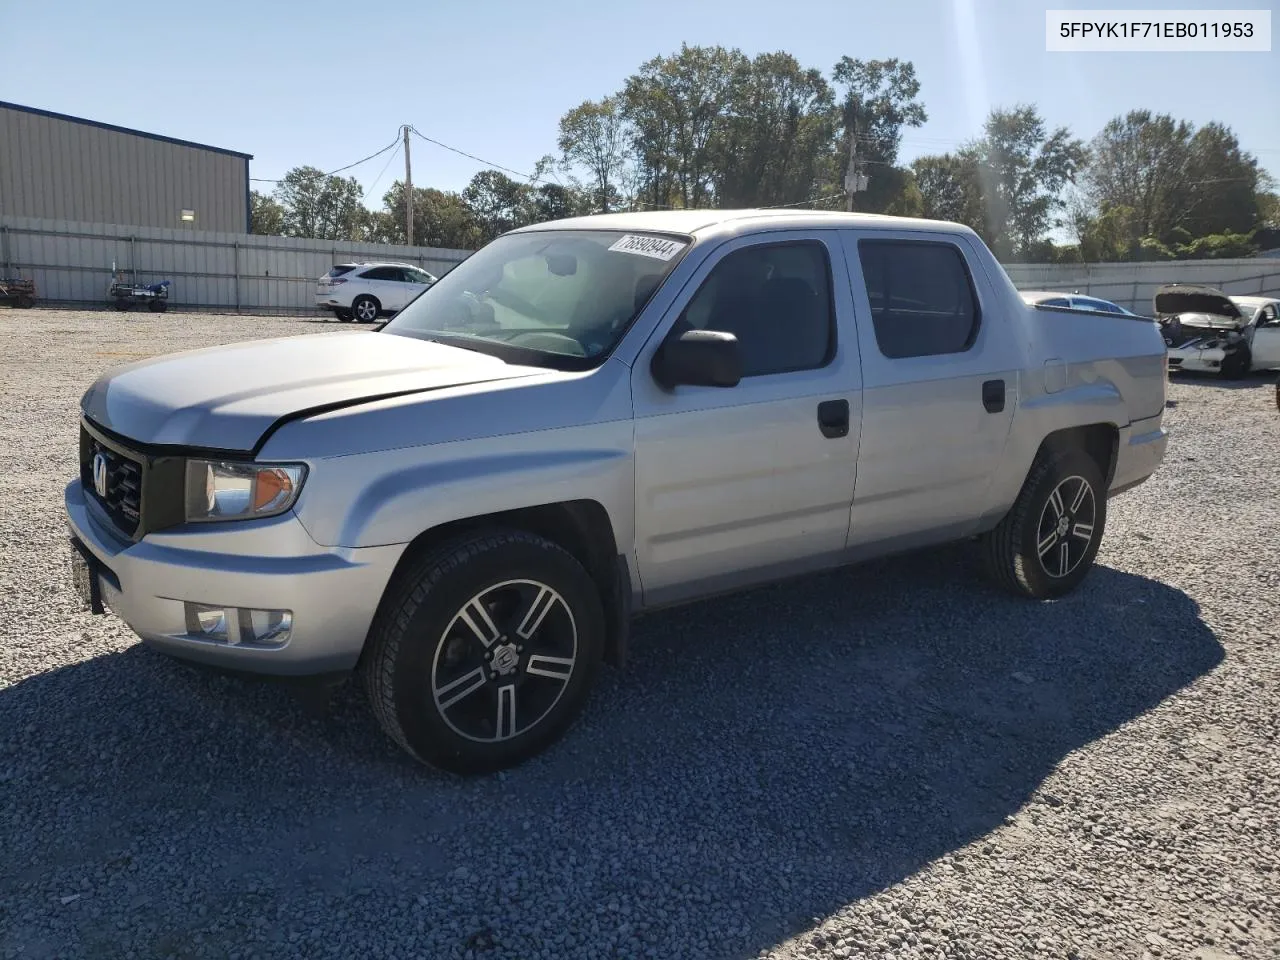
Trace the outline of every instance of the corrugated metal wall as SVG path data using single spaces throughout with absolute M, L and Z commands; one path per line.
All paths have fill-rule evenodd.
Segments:
M 0 216 L 0 275 L 25 277 L 35 280 L 41 301 L 105 303 L 113 266 L 145 284 L 170 279 L 171 305 L 257 312 L 313 312 L 316 280 L 338 261 L 389 260 L 414 263 L 439 277 L 469 255 L 470 251 L 310 240 L 216 232 L 147 228 Z
M 248 164 L 246 157 L 142 136 L 81 122 L 0 106 L 0 215 L 159 227 L 180 227 L 182 210 L 192 210 L 196 216 L 189 229 L 247 233 Z
M 1071 264 L 1010 264 L 1004 266 L 1014 284 L 1021 290 L 1074 291 L 1114 302 L 1139 314 L 1149 315 L 1153 308 L 1152 300 L 1155 292 L 1161 285 L 1172 283 L 1192 283 L 1213 286 L 1230 295 L 1253 295 L 1280 296 L 1280 260 L 1264 257 L 1254 258 L 1121 263 Z

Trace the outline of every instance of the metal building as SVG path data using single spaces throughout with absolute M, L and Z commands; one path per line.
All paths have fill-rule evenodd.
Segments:
M 249 233 L 250 209 L 249 163 L 251 155 L 0 101 L 0 215 L 119 225 Z

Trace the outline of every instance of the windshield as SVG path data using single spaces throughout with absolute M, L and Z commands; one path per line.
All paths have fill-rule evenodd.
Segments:
M 501 236 L 439 279 L 384 327 L 383 332 L 436 340 L 487 352 L 513 361 L 570 369 L 585 369 L 597 364 L 609 353 L 690 244 L 688 238 L 606 231 L 547 230 Z
M 1251 321 L 1258 310 L 1257 306 L 1245 304 L 1237 300 L 1232 301 L 1241 315 L 1242 322 L 1247 323 Z

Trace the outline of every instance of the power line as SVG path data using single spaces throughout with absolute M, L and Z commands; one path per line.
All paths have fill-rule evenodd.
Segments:
M 323 176 L 332 176 L 345 171 L 369 161 L 398 146 L 400 142 L 400 138 L 399 134 L 390 144 L 370 155 L 352 163 L 323 174 Z M 250 178 L 251 182 L 259 182 L 280 183 L 281 179 L 259 178 Z
M 396 149 L 392 152 L 384 166 L 363 197 L 362 202 L 367 201 L 369 197 L 374 191 L 391 164 L 395 160 L 399 153 L 400 142 L 397 141 Z
M 468 158 L 493 169 L 497 169 L 524 179 L 531 183 L 548 182 L 545 178 L 523 173 L 508 167 L 489 161 L 425 135 L 420 132 L 416 127 L 410 125 L 409 129 L 420 138 L 446 150 Z

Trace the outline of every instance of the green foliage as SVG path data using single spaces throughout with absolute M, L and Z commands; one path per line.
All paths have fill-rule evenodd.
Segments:
M 250 195 L 250 219 L 249 232 L 254 234 L 276 236 L 284 236 L 285 210 L 272 197 L 253 190 Z
M 558 144 L 565 165 L 578 164 L 587 170 L 592 183 L 591 200 L 593 210 L 606 213 L 621 203 L 620 189 L 630 161 L 630 133 L 620 99 L 615 96 L 597 102 L 585 101 L 565 114 L 560 120 Z
M 347 178 L 326 174 L 314 167 L 305 166 L 291 169 L 275 187 L 274 198 L 283 210 L 283 226 L 285 235 L 321 239 L 340 240 L 361 239 L 369 214 L 362 202 L 364 192 L 354 177 Z
M 1206 259 L 1251 257 L 1257 252 L 1257 248 L 1248 235 L 1225 231 L 1224 233 L 1202 236 L 1189 243 L 1178 248 L 1177 254 L 1179 259 Z
M 459 193 L 415 186 L 413 191 L 414 245 L 429 246 L 457 249 L 473 249 L 481 243 L 481 230 L 472 209 Z M 405 205 L 404 183 L 396 180 L 383 197 L 384 210 L 375 215 L 375 228 L 370 239 L 385 243 L 404 244 L 406 240 Z

